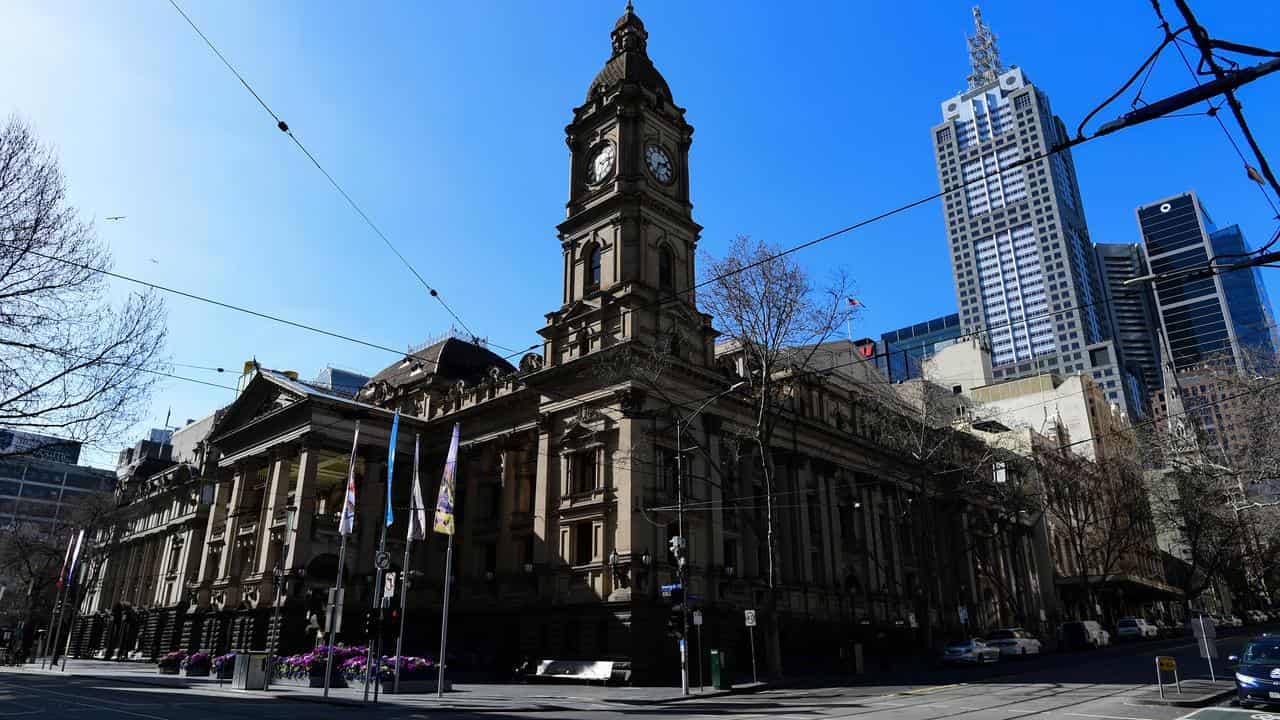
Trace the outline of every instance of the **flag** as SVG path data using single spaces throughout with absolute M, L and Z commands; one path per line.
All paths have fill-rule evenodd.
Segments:
M 76 567 L 81 550 L 85 532 L 82 528 L 76 537 L 75 548 L 70 558 L 70 563 L 66 575 L 66 581 L 68 588 L 73 584 L 74 576 Z
M 423 500 L 419 475 L 419 437 L 415 434 L 414 466 L 412 494 L 410 510 L 410 524 L 408 538 L 412 540 L 421 540 L 425 538 L 426 534 L 425 526 L 426 522 L 425 504 Z
M 75 540 L 74 533 L 69 539 L 68 546 L 64 557 L 64 561 L 56 581 L 56 588 L 60 591 L 64 588 L 64 584 L 67 577 L 67 572 Z
M 359 434 L 359 423 L 357 420 L 353 441 L 353 445 L 349 463 L 348 481 L 339 526 L 339 533 L 344 536 L 352 534 L 354 525 L 356 509 L 356 488 L 354 472 Z
M 385 523 L 388 527 L 393 524 L 394 518 L 392 499 L 392 483 L 394 471 L 395 451 L 400 415 L 398 409 L 394 415 L 389 446 L 389 451 L 387 467 L 386 498 L 386 514 Z
M 453 535 L 455 531 L 454 522 L 454 504 L 456 469 L 460 429 L 459 425 L 455 423 L 442 477 L 434 520 L 434 531 L 442 534 Z
M 848 297 L 847 300 L 849 307 L 866 307 L 863 303 L 855 298 L 851 297 Z

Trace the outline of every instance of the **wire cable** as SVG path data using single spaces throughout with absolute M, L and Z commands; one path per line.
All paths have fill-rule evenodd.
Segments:
M 305 155 L 371 230 L 375 233 L 426 290 L 467 333 L 477 343 L 481 340 L 443 298 L 435 288 L 428 283 L 422 275 L 356 201 L 295 134 L 284 120 L 272 110 L 245 78 L 178 4 L 176 0 L 169 0 L 171 5 L 209 48 L 272 118 L 276 123 L 276 127 L 288 136 L 301 152 Z M 509 351 L 513 350 L 492 342 L 495 347 Z

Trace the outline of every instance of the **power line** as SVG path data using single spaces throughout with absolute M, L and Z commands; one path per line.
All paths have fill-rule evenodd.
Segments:
M 285 134 L 311 162 L 346 201 L 355 212 L 384 243 L 427 291 L 468 334 L 477 342 L 479 338 L 443 298 L 435 288 L 431 286 L 357 202 L 299 139 L 285 121 L 281 119 L 211 40 L 182 9 L 175 0 L 168 0 L 172 6 L 191 27 L 217 57 L 276 122 L 276 127 Z M 496 347 L 509 351 L 513 350 L 494 343 Z

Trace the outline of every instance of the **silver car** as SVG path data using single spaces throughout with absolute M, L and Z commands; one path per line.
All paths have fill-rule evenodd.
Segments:
M 967 638 L 948 643 L 945 647 L 942 658 L 943 662 L 952 663 L 975 664 L 998 661 L 1001 653 L 1000 649 L 989 645 L 979 638 Z

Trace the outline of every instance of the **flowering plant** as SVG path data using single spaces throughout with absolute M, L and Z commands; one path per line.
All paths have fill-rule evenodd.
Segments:
M 181 662 L 181 665 L 184 669 L 198 671 L 207 671 L 211 662 L 211 655 L 203 652 L 197 652 L 185 657 Z
M 402 680 L 416 680 L 434 677 L 435 663 L 432 659 L 416 656 L 400 656 L 400 676 Z M 366 656 L 356 656 L 349 659 L 341 665 L 342 676 L 349 681 L 364 681 L 367 660 Z M 395 677 L 396 656 L 382 656 L 378 664 L 377 677 L 381 680 L 388 681 Z
M 211 663 L 211 669 L 216 673 L 221 673 L 226 666 L 234 666 L 236 653 L 231 652 L 226 654 L 212 658 Z
M 323 675 L 327 661 L 329 647 L 321 645 L 307 652 L 275 659 L 275 676 L 282 678 L 301 679 L 316 675 Z M 364 646 L 351 647 L 340 645 L 333 645 L 334 667 L 340 669 L 350 658 L 367 654 L 368 649 Z
M 183 651 L 175 651 L 162 656 L 158 662 L 158 665 L 163 668 L 176 668 L 180 667 L 188 655 Z

